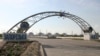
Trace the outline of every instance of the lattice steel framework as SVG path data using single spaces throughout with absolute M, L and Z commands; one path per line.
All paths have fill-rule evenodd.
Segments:
M 43 12 L 32 15 L 28 17 L 27 17 L 16 24 L 6 32 L 9 33 L 14 33 L 12 32 L 17 33 L 19 32 L 17 32 L 20 27 L 20 25 L 22 22 L 26 22 L 29 23 L 29 28 L 21 31 L 20 33 L 26 33 L 33 25 L 42 20 L 49 17 L 55 16 L 59 16 L 64 18 L 68 18 L 72 20 L 77 24 L 78 24 L 80 28 L 81 28 L 84 33 L 88 32 L 89 33 L 90 33 L 94 31 L 95 33 L 95 31 L 92 29 L 93 30 L 93 31 L 88 30 L 90 29 L 88 28 L 93 28 L 91 26 L 91 25 L 86 22 L 86 21 L 79 17 L 75 15 L 68 13 L 63 12 L 51 11 L 46 11 L 48 12 Z

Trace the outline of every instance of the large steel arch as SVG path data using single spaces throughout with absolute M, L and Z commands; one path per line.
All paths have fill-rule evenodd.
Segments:
M 75 15 L 68 13 L 63 12 L 51 11 L 46 11 L 48 12 L 43 12 L 32 15 L 28 17 L 27 17 L 16 24 L 6 32 L 9 33 L 14 33 L 12 32 L 17 33 L 26 33 L 33 25 L 42 20 L 49 17 L 56 16 L 63 17 L 64 18 L 68 18 L 72 20 L 77 24 L 78 24 L 80 28 L 81 28 L 84 33 L 90 33 L 95 32 L 91 26 L 91 25 L 86 22 L 86 21 L 79 17 Z M 24 22 L 28 25 L 27 29 L 20 28 L 22 27 L 20 25 Z

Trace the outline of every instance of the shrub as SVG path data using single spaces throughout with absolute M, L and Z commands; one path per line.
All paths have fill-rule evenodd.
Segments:
M 2 38 L 2 34 L 0 34 L 0 40 Z

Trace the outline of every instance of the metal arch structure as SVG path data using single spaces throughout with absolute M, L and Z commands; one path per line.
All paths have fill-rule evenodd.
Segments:
M 86 21 L 79 17 L 75 15 L 68 13 L 55 11 L 46 11 L 48 12 L 43 12 L 32 15 L 28 17 L 27 17 L 16 24 L 6 32 L 9 33 L 26 33 L 33 25 L 42 20 L 49 17 L 56 16 L 63 17 L 64 18 L 68 18 L 72 20 L 77 24 L 78 24 L 80 28 L 81 28 L 84 33 L 90 33 L 95 32 L 93 28 L 92 29 L 91 25 L 86 22 Z M 21 25 L 22 22 L 27 22 L 29 24 L 29 28 L 25 29 L 20 29 L 20 25 Z M 22 31 L 18 31 L 19 29 Z

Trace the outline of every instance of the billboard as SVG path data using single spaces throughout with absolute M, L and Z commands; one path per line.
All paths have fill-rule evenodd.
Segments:
M 3 39 L 7 41 L 22 41 L 27 40 L 27 34 L 25 33 L 4 33 L 3 35 Z

